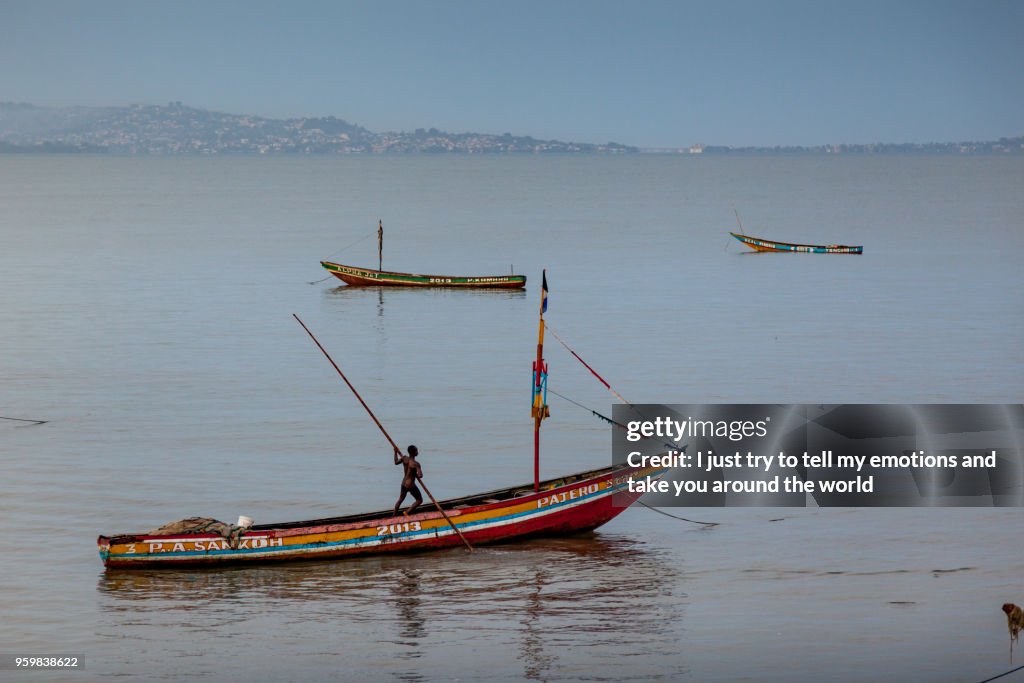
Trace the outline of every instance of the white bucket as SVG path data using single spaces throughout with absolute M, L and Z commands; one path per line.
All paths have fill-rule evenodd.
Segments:
M 254 523 L 253 519 L 245 515 L 241 515 L 238 519 L 237 526 L 243 528 L 247 528 L 252 527 Z

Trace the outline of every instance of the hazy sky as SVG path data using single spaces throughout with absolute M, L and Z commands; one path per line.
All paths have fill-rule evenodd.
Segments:
M 0 0 L 0 100 L 50 105 L 163 104 L 173 100 L 201 108 L 277 117 L 332 114 L 375 131 L 435 128 L 455 132 L 505 133 L 590 142 L 613 141 L 646 147 L 688 146 L 693 143 L 755 145 L 979 140 L 1024 134 L 1024 2 L 1016 0 L 839 1 L 655 0 L 464 0 L 204 1 Z

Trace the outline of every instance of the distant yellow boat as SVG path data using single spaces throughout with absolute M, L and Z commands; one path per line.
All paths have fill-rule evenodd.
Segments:
M 797 244 L 773 241 L 730 232 L 736 239 L 757 251 L 772 252 L 830 253 L 845 254 L 863 254 L 863 246 L 831 245 L 819 245 Z

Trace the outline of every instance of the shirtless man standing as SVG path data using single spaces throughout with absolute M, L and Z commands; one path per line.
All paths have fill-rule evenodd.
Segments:
M 421 465 L 415 459 L 419 452 L 415 445 L 409 445 L 408 450 L 408 455 L 404 455 L 396 448 L 394 454 L 394 465 L 404 465 L 404 474 L 402 482 L 400 496 L 394 508 L 394 513 L 397 517 L 400 508 L 407 494 L 411 493 L 415 501 L 404 513 L 405 517 L 409 515 L 422 503 L 422 496 L 416 484 L 416 480 L 421 479 L 423 475 Z

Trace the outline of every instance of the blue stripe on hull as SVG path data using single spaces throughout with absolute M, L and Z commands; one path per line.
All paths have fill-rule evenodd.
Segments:
M 766 240 L 729 233 L 739 241 L 750 246 L 779 251 L 802 253 L 826 253 L 863 254 L 863 246 L 857 246 L 837 245 L 833 246 L 821 245 L 802 245 L 786 243 L 778 243 Z
M 256 554 L 270 556 L 313 549 L 320 551 L 345 547 L 357 547 L 361 545 L 386 546 L 394 544 L 396 540 L 416 540 L 420 538 L 432 536 L 436 537 L 454 535 L 453 530 L 449 527 L 436 527 L 436 528 L 396 533 L 381 537 L 377 536 L 318 543 L 298 544 L 284 546 L 257 548 L 221 549 L 205 551 L 171 551 L 155 553 L 138 553 L 130 555 L 118 555 L 116 559 L 128 561 L 157 559 L 162 560 L 196 557 L 223 558 L 240 557 Z M 626 487 L 628 483 L 623 483 L 610 488 L 581 496 L 577 498 L 548 505 L 544 507 L 497 517 L 460 523 L 456 522 L 456 526 L 462 531 L 471 531 L 473 527 L 523 519 L 540 514 L 545 515 L 569 505 L 577 505 L 585 501 L 591 501 L 604 496 L 615 494 Z M 662 470 L 650 476 L 659 477 L 667 470 Z M 383 537 L 388 542 L 380 542 Z

